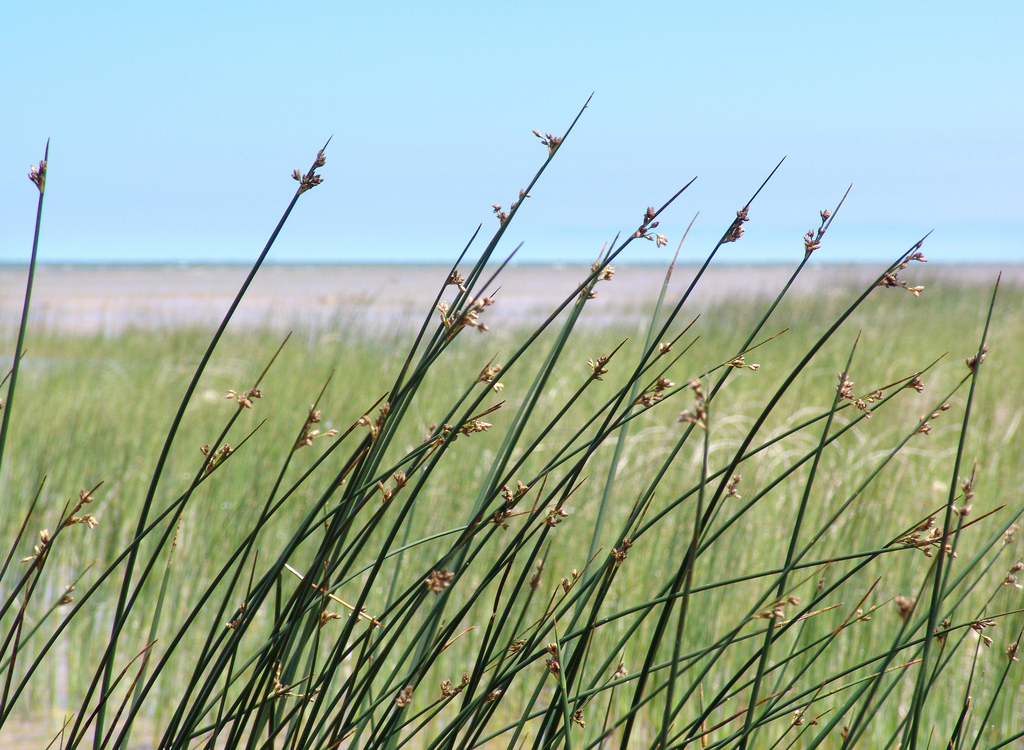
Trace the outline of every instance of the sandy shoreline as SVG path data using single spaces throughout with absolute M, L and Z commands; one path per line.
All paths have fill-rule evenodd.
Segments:
M 249 270 L 242 266 L 39 266 L 30 309 L 35 324 L 68 332 L 113 334 L 130 327 L 149 329 L 182 325 L 213 326 L 220 320 Z M 441 266 L 264 266 L 235 315 L 235 325 L 255 325 L 320 327 L 341 316 L 371 327 L 419 319 L 432 303 L 448 269 Z M 540 320 L 567 296 L 588 273 L 586 266 L 510 266 L 499 278 L 498 304 L 487 312 L 492 322 L 519 320 L 530 322 Z M 729 299 L 774 296 L 792 272 L 791 266 L 724 266 L 709 268 L 692 297 L 695 307 Z M 596 320 L 616 318 L 657 298 L 664 278 L 665 268 L 636 265 L 618 267 L 612 284 L 601 284 L 595 312 Z M 1024 263 L 1005 266 L 916 264 L 904 274 L 915 284 L 991 285 L 1002 270 L 1004 286 L 1024 286 Z M 876 266 L 828 266 L 808 266 L 792 290 L 792 294 L 808 294 L 868 284 L 879 272 Z M 9 329 L 19 321 L 26 278 L 25 267 L 0 267 L 0 323 Z M 697 266 L 678 266 L 674 271 L 668 294 L 678 297 L 693 279 Z

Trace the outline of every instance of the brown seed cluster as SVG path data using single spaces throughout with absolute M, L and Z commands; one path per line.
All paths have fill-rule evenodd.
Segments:
M 629 537 L 625 537 L 619 547 L 613 549 L 611 553 L 616 565 L 621 564 L 627 558 L 629 550 L 633 545 L 633 540 Z
M 675 386 L 675 383 L 665 377 L 659 377 L 654 384 L 648 387 L 638 398 L 635 403 L 644 407 L 648 408 L 661 401 L 665 396 L 665 391 Z
M 934 516 L 930 516 L 908 533 L 898 539 L 897 542 L 913 548 L 920 549 L 925 556 L 930 558 L 933 554 L 933 548 L 937 548 L 940 544 L 944 535 L 942 529 L 936 525 Z M 945 547 L 945 552 L 948 556 L 957 557 L 951 545 L 947 543 Z
M 932 413 L 930 416 L 922 415 L 919 420 L 921 423 L 915 433 L 929 435 L 931 430 L 930 420 L 933 421 L 939 418 L 943 412 L 947 411 L 950 407 L 950 403 L 942 404 L 937 411 Z
M 210 456 L 211 448 L 208 443 L 200 448 L 202 455 L 207 456 L 208 460 L 203 467 L 204 476 L 208 475 L 228 459 L 234 450 L 229 444 L 225 443 Z
M 492 204 L 493 213 L 496 215 L 502 227 L 508 224 L 512 214 L 519 206 L 523 199 L 532 197 L 523 190 L 519 190 L 519 199 L 511 204 L 509 212 L 505 212 L 500 204 Z M 466 289 L 459 287 L 464 291 Z
M 693 390 L 695 397 L 694 405 L 692 409 L 682 412 L 679 418 L 679 422 L 693 424 L 706 432 L 708 428 L 708 418 L 705 398 L 701 383 L 699 379 L 694 379 L 689 382 L 689 387 Z
M 396 472 L 393 476 L 395 483 L 395 487 L 386 486 L 383 481 L 378 481 L 377 485 L 382 497 L 382 504 L 388 503 L 407 482 L 407 475 L 403 472 Z
M 318 153 L 314 164 L 304 176 L 299 169 L 295 169 L 292 174 L 293 179 L 300 182 L 299 195 L 322 183 L 322 177 L 316 174 L 316 169 L 325 165 L 326 161 L 322 148 Z
M 917 250 L 909 256 L 891 272 L 886 272 L 880 281 L 878 281 L 877 286 L 892 288 L 903 288 L 912 293 L 915 297 L 919 297 L 924 288 L 923 286 L 909 286 L 907 281 L 898 278 L 898 273 L 907 268 L 911 261 L 924 262 L 928 261 L 920 251 L 921 243 L 918 243 Z
M 654 207 L 648 207 L 645 212 L 643 218 L 642 223 L 633 235 L 634 238 L 640 238 L 655 242 L 657 247 L 659 247 L 667 245 L 667 238 L 661 234 L 652 234 L 652 231 L 659 226 L 659 222 L 654 220 L 657 212 Z
M 460 311 L 451 311 L 448 302 L 441 301 L 437 307 L 443 325 L 448 331 L 448 339 L 453 338 L 458 332 L 467 327 L 475 328 L 481 332 L 485 332 L 489 330 L 488 326 L 479 320 L 480 313 L 486 308 L 494 304 L 495 300 L 490 297 L 484 297 L 477 299 L 471 297 L 466 299 L 466 307 Z
M 615 268 L 610 265 L 601 265 L 607 261 L 602 261 L 605 247 L 603 248 L 597 260 L 592 263 L 590 267 L 591 275 L 598 273 L 597 278 L 592 282 L 582 284 L 580 290 L 577 304 L 581 304 L 585 301 L 595 299 L 597 295 L 594 289 L 597 283 L 603 281 L 611 281 L 615 273 Z
M 424 582 L 433 594 L 438 595 L 444 590 L 449 587 L 451 582 L 455 576 L 454 571 L 438 570 L 432 571 L 430 575 Z
M 561 523 L 564 518 L 568 517 L 568 512 L 560 507 L 553 506 L 548 509 L 546 514 L 545 523 L 548 527 L 554 527 Z
M 45 190 L 45 184 L 47 165 L 46 160 L 41 160 L 37 166 L 31 165 L 28 175 L 29 179 L 36 185 L 41 195 Z
M 996 626 L 996 620 L 989 618 L 984 619 L 980 619 L 971 623 L 971 629 L 978 633 L 986 647 L 991 647 L 993 640 L 990 636 L 985 635 L 984 632 L 987 628 Z
M 798 606 L 800 602 L 799 598 L 795 596 L 790 596 L 775 602 L 768 608 L 754 615 L 751 619 L 784 619 L 785 613 L 785 608 L 787 605 Z
M 804 236 L 805 256 L 808 256 L 816 250 L 820 248 L 822 239 L 827 228 L 827 223 L 832 214 L 831 210 L 825 209 L 820 212 L 821 222 L 817 230 L 809 230 Z
M 550 673 L 554 676 L 559 676 L 560 672 L 560 662 L 558 658 L 558 643 L 549 643 L 546 648 L 546 652 L 550 655 L 545 661 L 545 665 Z
M 529 581 L 530 588 L 535 591 L 540 587 L 542 578 L 541 579 L 545 564 L 544 560 L 538 559 L 535 565 L 535 570 Z
M 247 391 L 239 393 L 229 389 L 226 396 L 227 400 L 236 399 L 239 409 L 253 409 L 253 400 L 262 398 L 262 393 L 259 389 L 253 388 Z
M 52 539 L 48 529 L 42 529 L 39 533 L 40 540 L 39 544 L 35 545 L 32 554 L 21 559 L 20 562 L 33 562 L 35 567 L 40 568 L 45 560 L 46 554 L 50 546 Z
M 456 286 L 461 292 L 466 292 L 466 289 L 464 285 L 465 279 L 458 270 L 453 270 L 446 281 L 444 286 L 452 285 Z
M 898 595 L 894 597 L 894 599 L 898 614 L 903 621 L 907 620 L 913 612 L 916 606 L 917 602 L 916 598 L 904 597 L 906 596 Z
M 743 236 L 745 230 L 743 226 L 749 219 L 749 206 L 745 206 L 737 211 L 737 215 L 729 228 L 723 237 L 722 243 L 735 242 Z
M 517 480 L 515 493 L 506 485 L 502 486 L 500 493 L 505 502 L 505 506 L 497 510 L 491 520 L 492 523 L 504 529 L 508 528 L 507 520 L 513 515 L 513 506 L 527 493 L 530 487 Z
M 313 425 L 322 422 L 322 415 L 320 410 L 315 409 L 314 405 L 310 405 L 307 417 L 299 437 L 297 440 L 293 450 L 297 450 L 303 447 L 311 446 L 315 439 L 326 437 L 330 438 L 337 435 L 338 431 L 334 429 L 329 430 L 322 434 L 319 429 L 314 429 Z
M 379 408 L 379 415 L 376 419 L 371 420 L 368 414 L 364 414 L 356 423 L 361 426 L 366 426 L 370 428 L 371 440 L 375 442 L 379 436 L 382 428 L 390 412 L 390 403 L 384 403 Z
M 553 155 L 563 140 L 563 137 L 555 136 L 546 132 L 542 135 L 540 131 L 535 129 L 531 131 L 536 137 L 540 139 L 542 144 L 548 148 L 549 156 L 553 156 Z
M 76 524 L 85 524 L 91 529 L 96 528 L 100 522 L 91 514 L 77 515 L 81 508 L 92 502 L 94 498 L 91 491 L 82 489 L 79 494 L 79 499 L 76 505 L 66 517 L 62 525 L 66 527 Z
M 588 358 L 587 362 L 592 371 L 591 378 L 599 381 L 603 379 L 600 377 L 609 371 L 604 367 L 608 362 L 610 358 L 606 355 L 600 355 L 596 360 Z
M 748 369 L 752 371 L 757 371 L 760 367 L 759 363 L 746 364 L 745 359 L 745 355 L 741 354 L 725 364 L 725 366 L 737 369 Z
M 856 396 L 853 390 L 854 383 L 846 378 L 846 373 L 840 371 L 837 375 L 840 382 L 838 388 L 840 400 L 850 400 L 855 407 L 863 412 L 866 418 L 870 418 L 872 414 L 869 405 L 881 400 L 884 395 L 882 391 L 878 390 L 860 397 Z
M 410 704 L 412 700 L 413 690 L 413 686 L 406 686 L 398 695 L 395 700 L 395 705 L 400 708 L 404 707 Z
M 469 683 L 470 679 L 469 673 L 464 671 L 462 677 L 461 685 L 456 686 L 448 679 L 443 680 L 440 684 L 441 695 L 442 699 L 452 697 L 461 693 Z
M 974 373 L 978 364 L 985 361 L 988 351 L 988 344 L 983 344 L 980 357 L 976 354 L 966 358 L 965 362 L 970 371 Z
M 1024 568 L 1024 562 L 1018 561 L 1009 570 L 1003 580 L 1002 585 L 1009 585 L 1021 590 L 1024 586 L 1018 582 L 1016 575 L 1019 572 Z

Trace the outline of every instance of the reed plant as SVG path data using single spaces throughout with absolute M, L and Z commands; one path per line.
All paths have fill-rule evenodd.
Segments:
M 13 348 L 0 429 L 0 473 L 9 550 L 1 570 L 0 738 L 21 720 L 49 721 L 66 706 L 52 736 L 59 747 L 129 747 L 134 737 L 158 748 L 791 747 L 1006 747 L 1024 739 L 1017 646 L 1023 628 L 1017 524 L 1022 511 L 1014 406 L 988 380 L 992 320 L 1009 321 L 992 293 L 979 320 L 965 319 L 957 353 L 885 327 L 894 305 L 911 321 L 923 287 L 905 277 L 924 259 L 921 240 L 897 254 L 871 284 L 840 299 L 789 301 L 790 287 L 824 241 L 840 207 L 820 212 L 790 279 L 765 306 L 735 302 L 691 316 L 691 294 L 722 248 L 741 239 L 761 187 L 741 206 L 681 296 L 654 289 L 643 332 L 586 326 L 594 297 L 613 294 L 614 265 L 636 241 L 667 245 L 658 223 L 688 185 L 608 245 L 545 321 L 533 329 L 489 331 L 488 316 L 509 254 L 496 261 L 502 237 L 580 118 L 561 137 L 535 131 L 547 156 L 507 210 L 495 204 L 498 229 L 469 263 L 479 228 L 443 278 L 417 330 L 371 340 L 358 334 L 295 342 L 228 330 L 232 315 L 300 197 L 320 183 L 325 149 L 296 177 L 299 187 L 203 353 L 193 352 L 194 331 L 161 335 L 163 359 L 152 366 L 112 364 L 103 342 L 39 333 L 40 352 L 55 346 L 73 363 L 102 362 L 97 398 L 65 396 L 55 424 L 41 424 L 54 389 L 26 341 L 48 163 L 31 170 L 40 198 L 21 323 Z M 118 336 L 113 347 L 150 348 L 145 333 Z M 77 482 L 82 486 L 63 507 L 52 502 Z

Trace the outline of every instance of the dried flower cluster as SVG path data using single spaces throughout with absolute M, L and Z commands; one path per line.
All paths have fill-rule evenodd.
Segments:
M 822 239 L 827 228 L 828 221 L 833 214 L 829 209 L 820 211 L 821 222 L 817 230 L 810 230 L 804 235 L 805 255 L 808 256 L 816 250 L 820 248 Z
M 466 289 L 464 285 L 465 279 L 457 270 L 453 270 L 446 281 L 444 286 L 452 285 L 456 286 L 461 292 L 466 292 Z
M 568 517 L 568 512 L 560 507 L 554 506 L 547 509 L 545 524 L 549 527 L 554 527 L 561 523 L 564 518 Z
M 629 550 L 633 545 L 632 539 L 629 537 L 625 537 L 619 547 L 613 549 L 611 554 L 616 564 L 620 564 L 627 558 Z
M 894 601 L 900 618 L 905 622 L 913 612 L 916 606 L 917 602 L 916 598 L 907 597 L 900 595 L 895 595 Z
M 554 676 L 559 676 L 560 672 L 560 662 L 558 658 L 558 643 L 548 643 L 546 648 L 549 658 L 545 659 L 545 665 L 550 673 Z
M 320 149 L 313 165 L 308 172 L 304 175 L 297 169 L 293 170 L 292 177 L 300 183 L 298 192 L 301 194 L 314 187 L 322 183 L 322 177 L 316 174 L 316 169 L 325 165 L 326 161 L 323 149 Z
M 652 234 L 651 231 L 659 226 L 659 222 L 654 220 L 656 213 L 655 207 L 648 207 L 645 212 L 640 226 L 633 235 L 634 238 L 640 238 L 655 242 L 657 247 L 667 245 L 667 238 L 661 234 Z
M 455 576 L 454 571 L 440 570 L 434 570 L 425 581 L 425 583 L 431 592 L 435 594 L 439 594 L 448 587 Z
M 397 472 L 393 476 L 396 485 L 393 488 L 387 485 L 382 481 L 378 481 L 377 485 L 382 497 L 382 504 L 389 502 L 401 488 L 405 486 L 407 482 L 407 475 L 403 472 Z
M 253 388 L 249 390 L 241 393 L 228 389 L 226 397 L 227 400 L 236 399 L 239 410 L 244 408 L 253 409 L 253 400 L 262 398 L 262 393 L 259 389 Z
M 41 195 L 45 190 L 45 184 L 47 165 L 47 160 L 41 160 L 37 166 L 31 165 L 28 175 L 29 179 L 36 185 Z
M 679 422 L 693 424 L 697 426 L 706 432 L 708 427 L 706 402 L 701 383 L 699 379 L 694 379 L 689 382 L 689 387 L 694 391 L 695 397 L 693 409 L 682 412 L 679 418 Z
M 846 378 L 846 373 L 838 371 L 837 376 L 840 383 L 837 388 L 840 400 L 850 400 L 855 407 L 863 412 L 866 418 L 870 418 L 872 414 L 869 405 L 874 403 L 882 399 L 884 395 L 880 389 L 860 397 L 856 396 L 852 390 L 854 383 Z
M 379 409 L 379 415 L 376 419 L 371 421 L 368 414 L 361 416 L 357 423 L 359 426 L 366 426 L 370 428 L 371 438 L 375 442 L 379 436 L 384 423 L 390 413 L 390 403 L 383 403 Z
M 985 629 L 991 627 L 995 627 L 997 623 L 994 619 L 987 618 L 985 619 L 980 619 L 971 623 L 971 628 L 978 633 L 986 647 L 991 647 L 993 640 L 992 638 L 984 634 Z
M 785 615 L 784 607 L 787 605 L 798 606 L 800 602 L 799 598 L 795 596 L 790 596 L 775 602 L 768 608 L 754 615 L 751 619 L 783 619 Z
M 51 536 L 47 528 L 39 531 L 40 543 L 34 546 L 32 554 L 21 559 L 20 562 L 32 562 L 37 569 L 41 568 L 52 540 Z
M 398 695 L 395 700 L 395 705 L 400 708 L 407 706 L 411 703 L 413 692 L 413 686 L 406 686 Z
M 548 148 L 549 156 L 553 156 L 553 155 L 563 140 L 563 137 L 555 136 L 546 132 L 542 135 L 541 132 L 535 129 L 531 132 L 542 141 L 540 142 Z
M 931 428 L 929 420 L 933 421 L 939 418 L 942 412 L 949 410 L 951 404 L 947 403 L 943 403 L 936 412 L 933 412 L 930 416 L 922 415 L 919 420 L 921 423 L 915 432 L 915 434 L 930 434 Z
M 920 251 L 921 242 L 917 244 L 917 250 L 901 263 L 891 272 L 886 272 L 882 278 L 876 285 L 891 288 L 897 288 L 901 287 L 912 293 L 917 298 L 924 289 L 924 286 L 909 286 L 907 281 L 899 279 L 897 274 L 908 267 L 910 261 L 924 262 L 928 261 Z
M 322 434 L 318 429 L 313 429 L 313 425 L 321 422 L 322 418 L 321 411 L 310 405 L 307 417 L 293 450 L 297 450 L 303 447 L 312 446 L 314 439 L 325 437 L 334 437 L 338 434 L 338 430 L 332 429 Z
M 500 392 L 505 386 L 501 383 L 495 381 L 502 368 L 498 365 L 494 364 L 492 360 L 482 369 L 477 378 L 477 382 L 485 383 L 489 383 L 495 392 Z
M 199 449 L 203 456 L 207 456 L 208 459 L 203 468 L 204 476 L 209 474 L 223 463 L 233 453 L 233 449 L 229 444 L 225 443 L 211 455 L 211 448 L 209 444 L 206 444 Z
M 452 697 L 461 693 L 469 683 L 470 679 L 469 673 L 464 671 L 462 677 L 460 685 L 456 686 L 448 679 L 443 680 L 440 684 L 441 697 L 444 699 Z
M 524 192 L 524 190 L 520 190 L 518 199 L 511 204 L 509 212 L 505 212 L 500 204 L 492 204 L 493 213 L 496 215 L 502 227 L 506 226 L 512 215 L 519 206 L 523 199 L 531 197 L 531 195 Z
M 600 377 L 609 371 L 604 366 L 609 361 L 609 357 L 606 355 L 600 355 L 596 360 L 588 358 L 587 362 L 592 371 L 591 378 L 599 381 L 603 379 Z
M 896 541 L 908 547 L 919 548 L 926 557 L 932 557 L 934 548 L 940 545 L 944 535 L 943 530 L 936 525 L 934 516 L 930 516 Z M 947 543 L 945 547 L 945 552 L 948 556 L 957 557 L 951 545 Z
M 541 584 L 541 577 L 545 565 L 544 560 L 538 559 L 535 565 L 535 570 L 529 581 L 529 585 L 532 590 L 535 590 L 539 588 Z
M 438 304 L 437 309 L 440 314 L 442 323 L 447 330 L 449 340 L 464 328 L 469 327 L 475 328 L 483 333 L 489 330 L 488 326 L 479 321 L 479 314 L 487 307 L 493 305 L 495 300 L 490 297 L 483 297 L 476 300 L 471 297 L 466 299 L 466 308 L 461 311 L 451 311 L 448 303 L 443 301 Z
M 498 509 L 492 517 L 490 522 L 504 529 L 508 529 L 507 519 L 511 517 L 513 513 L 512 509 L 517 502 L 527 493 L 530 487 L 517 480 L 517 487 L 515 492 L 509 489 L 507 485 L 503 485 L 500 492 L 505 502 L 505 506 Z
M 741 354 L 725 364 L 725 366 L 737 369 L 748 369 L 752 371 L 757 371 L 761 365 L 759 363 L 745 364 L 745 356 Z
M 675 386 L 675 383 L 665 377 L 659 377 L 654 384 L 650 386 L 640 395 L 636 401 L 638 405 L 648 408 L 659 402 L 664 398 L 666 390 Z
M 749 219 L 749 206 L 745 206 L 737 212 L 736 217 L 722 239 L 722 243 L 734 242 L 741 238 L 745 231 L 743 226 Z
M 985 361 L 988 351 L 988 344 L 983 344 L 981 352 L 980 359 L 977 354 L 966 358 L 965 362 L 967 366 L 972 373 L 975 372 L 977 365 Z
M 1010 569 L 1005 576 L 1002 585 L 1009 585 L 1021 590 L 1024 586 L 1017 581 L 1016 573 L 1017 573 L 1024 569 L 1024 562 L 1017 561 Z
M 76 524 L 86 524 L 90 529 L 97 528 L 99 521 L 91 514 L 77 515 L 81 508 L 92 502 L 94 498 L 91 491 L 83 489 L 79 493 L 79 500 L 75 506 L 65 518 L 62 525 L 66 527 Z

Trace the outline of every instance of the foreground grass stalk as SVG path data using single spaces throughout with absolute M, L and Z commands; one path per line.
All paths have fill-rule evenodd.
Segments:
M 6 444 L 20 366 L 24 355 L 25 336 L 29 318 L 30 304 L 37 262 L 40 231 L 48 163 L 49 140 L 47 140 L 43 159 L 38 166 L 32 166 L 29 173 L 29 178 L 36 186 L 39 193 L 27 279 L 17 340 L 13 355 L 13 363 L 8 377 L 4 379 L 9 381 L 5 400 L 0 398 L 0 408 L 3 412 L 0 421 L 0 470 L 2 470 Z
M 15 574 L 15 556 L 47 495 L 40 489 L 11 522 L 13 544 L 2 569 L 0 732 L 82 632 L 108 632 L 66 681 L 77 710 L 60 731 L 66 747 L 127 747 L 153 721 L 157 748 L 447 748 L 751 747 L 912 746 L 930 736 L 963 747 L 996 747 L 1024 731 L 1012 707 L 1016 646 L 1000 642 L 1022 632 L 1013 536 L 1024 505 L 972 478 L 960 484 L 961 465 L 992 407 L 976 369 L 1012 315 L 997 319 L 994 296 L 966 376 L 931 351 L 913 350 L 927 365 L 872 353 L 874 314 L 893 316 L 884 286 L 908 300 L 923 290 L 898 276 L 912 261 L 924 261 L 919 242 L 843 302 L 804 301 L 792 290 L 845 200 L 804 237 L 804 255 L 767 303 L 737 303 L 680 317 L 719 250 L 742 237 L 763 184 L 737 213 L 678 299 L 667 299 L 674 261 L 639 327 L 591 325 L 594 296 L 607 297 L 616 262 L 637 239 L 667 245 L 659 227 L 693 181 L 611 243 L 540 324 L 524 330 L 487 334 L 491 307 L 513 251 L 494 261 L 509 225 L 584 111 L 561 137 L 534 131 L 548 153 L 508 211 L 495 204 L 498 228 L 468 269 L 462 266 L 477 232 L 452 266 L 419 327 L 398 347 L 350 326 L 333 355 L 314 337 L 287 350 L 295 364 L 265 368 L 216 428 L 197 437 L 188 419 L 220 388 L 217 362 L 239 344 L 226 327 L 301 194 L 319 183 L 322 150 L 255 263 L 195 368 L 163 439 L 152 444 L 156 467 L 137 485 L 106 484 L 130 521 L 88 576 L 73 567 L 77 549 L 61 541 L 78 508 L 67 507 Z M 264 383 L 274 401 L 309 392 L 298 413 L 249 415 Z M 1003 440 L 1003 466 L 1015 465 L 1013 413 L 986 445 Z M 72 605 L 50 604 L 58 575 L 86 589 Z M 329 362 L 332 375 L 310 387 L 308 350 Z M 210 439 L 200 465 L 178 458 L 182 446 Z M 950 487 L 945 502 L 922 493 L 937 470 Z M 853 392 L 854 349 L 860 376 L 885 386 Z M 176 477 L 181 486 L 158 508 L 157 494 Z M 853 349 L 838 344 L 851 326 L 862 328 Z M 951 685 L 957 699 L 951 712 L 936 698 Z M 919 402 L 925 375 L 940 386 Z M 241 362 L 263 344 L 245 340 Z M 975 490 L 981 512 L 963 510 Z M 26 440 L 14 419 L 10 439 Z

